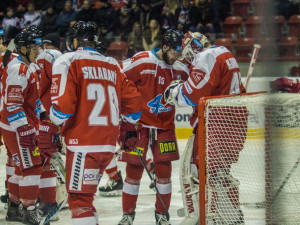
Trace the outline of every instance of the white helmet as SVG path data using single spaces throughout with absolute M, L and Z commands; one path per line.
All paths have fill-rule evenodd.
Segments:
M 183 41 L 182 42 L 182 54 L 181 59 L 185 59 L 190 63 L 192 62 L 196 54 L 200 53 L 204 48 L 208 47 L 209 43 L 209 42 L 206 36 L 198 32 L 195 32 L 193 33 L 189 31 L 185 34 Z

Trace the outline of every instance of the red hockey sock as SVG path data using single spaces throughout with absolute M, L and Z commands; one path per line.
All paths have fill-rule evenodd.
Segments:
M 120 178 L 117 170 L 118 169 L 116 165 L 115 167 L 108 169 L 105 170 L 105 171 L 109 177 L 109 179 L 114 180 L 118 180 Z

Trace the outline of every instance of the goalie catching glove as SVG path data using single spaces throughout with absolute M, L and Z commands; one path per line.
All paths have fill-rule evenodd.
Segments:
M 36 131 L 35 127 L 29 124 L 18 128 L 17 127 L 17 131 L 19 138 L 19 143 L 22 148 L 35 148 L 36 146 L 36 139 L 37 141 Z
M 164 92 L 164 98 L 165 102 L 166 102 L 172 105 L 177 106 L 178 106 L 177 96 L 179 91 L 182 86 L 183 82 L 182 80 L 173 80 L 169 86 L 168 86 Z
M 125 151 L 133 151 L 137 146 L 138 142 L 141 138 L 141 131 L 142 125 L 140 124 L 135 124 L 124 122 L 122 122 L 120 126 L 119 144 L 120 144 L 121 149 Z
M 39 137 L 38 144 L 39 150 L 42 156 L 46 158 L 50 158 L 53 153 L 57 152 L 60 146 L 59 135 L 58 133 L 60 129 L 60 127 L 47 120 L 43 120 L 45 121 L 41 121 L 39 128 Z

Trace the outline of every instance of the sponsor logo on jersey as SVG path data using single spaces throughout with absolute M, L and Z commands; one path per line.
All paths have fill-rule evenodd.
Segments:
M 12 157 L 16 166 L 20 166 L 20 161 L 19 157 L 17 153 L 16 153 L 12 155 Z
M 150 107 L 150 113 L 155 113 L 155 115 L 158 115 L 159 113 L 168 112 L 172 110 L 172 106 L 171 108 L 170 106 L 165 108 L 164 106 L 165 105 L 161 103 L 163 95 L 161 94 L 158 95 L 153 99 L 147 103 L 147 106 Z
M 72 145 L 78 145 L 78 139 L 69 139 L 69 144 Z
M 86 169 L 84 170 L 83 179 L 83 184 L 90 185 L 98 185 L 102 176 L 102 175 L 98 173 L 100 172 L 99 169 Z
M 192 89 L 191 88 L 187 82 L 184 82 L 184 85 L 188 93 L 191 94 L 192 93 Z
M 110 81 L 115 84 L 116 84 L 116 71 L 113 71 L 109 69 L 102 67 L 97 67 L 85 66 L 87 67 L 82 67 L 82 71 L 84 79 L 97 79 Z
M 9 116 L 7 118 L 9 124 L 15 121 L 26 117 L 25 113 L 24 112 L 24 111 L 20 112 L 19 112 Z
M 192 71 L 190 76 L 195 85 L 198 85 L 204 78 L 206 74 L 205 72 L 197 69 L 196 69 L 192 70 Z
M 79 153 L 74 153 L 74 159 L 72 167 L 71 181 L 73 181 L 70 184 L 71 187 L 69 188 L 72 190 L 81 190 L 82 177 L 83 173 L 83 164 L 85 156 L 82 152 L 77 152 Z
M 177 148 L 176 150 L 176 145 L 175 141 L 166 141 L 164 142 L 158 142 L 159 150 L 160 150 L 160 154 L 172 153 L 176 152 Z
M 52 75 L 52 83 L 50 91 L 51 94 L 54 95 L 54 96 L 59 94 L 59 90 L 61 79 L 61 75 L 57 74 L 53 74 L 55 75 Z
M 22 107 L 19 105 L 13 105 L 15 106 L 11 106 L 6 108 L 8 112 L 11 112 L 17 109 L 20 109 Z
M 193 201 L 191 193 L 190 195 L 191 189 L 190 184 L 184 184 L 184 187 L 186 199 L 187 204 L 189 213 L 193 213 L 195 210 L 193 205 Z
M 135 149 L 130 152 L 128 153 L 134 155 L 135 155 L 139 156 L 138 155 L 137 149 Z M 144 153 L 144 148 L 138 147 L 137 147 L 139 150 L 142 157 Z
M 32 151 L 32 155 L 35 156 L 39 156 L 40 154 L 38 147 L 37 148 L 36 147 L 34 151 Z
M 23 164 L 24 169 L 25 168 L 28 168 L 32 166 L 33 164 L 31 160 L 31 158 L 30 153 L 28 148 L 21 148 L 21 154 L 22 152 L 21 156 Z
M 7 103 L 11 103 L 22 104 L 23 102 L 22 87 L 18 85 L 9 85 L 7 89 Z

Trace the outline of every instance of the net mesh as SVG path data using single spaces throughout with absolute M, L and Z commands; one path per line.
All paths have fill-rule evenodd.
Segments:
M 298 94 L 260 94 L 223 98 L 207 99 L 204 115 L 206 131 L 205 151 L 206 169 L 206 218 L 207 224 L 254 224 L 300 224 L 300 164 L 300 113 L 300 98 Z

